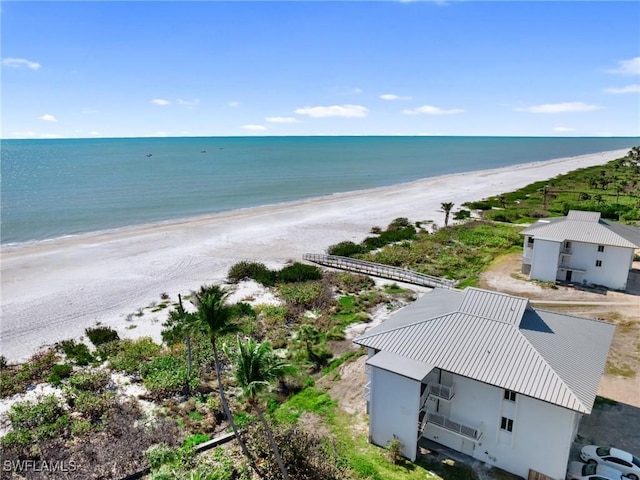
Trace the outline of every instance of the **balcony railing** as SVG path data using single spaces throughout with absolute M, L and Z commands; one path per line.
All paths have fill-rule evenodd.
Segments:
M 560 249 L 560 253 L 563 254 L 571 255 L 572 254 L 572 250 L 573 249 L 564 247 Z
M 421 396 L 420 401 L 420 405 L 423 410 L 425 408 L 425 404 L 429 396 L 432 396 L 446 401 L 450 401 L 453 397 L 455 393 L 453 385 L 449 386 L 444 385 L 435 383 L 429 383 L 427 387 Z
M 446 416 L 435 413 L 427 413 L 427 422 L 471 439 L 475 441 L 479 440 L 482 434 L 479 429 L 457 422 Z
M 430 394 L 441 399 L 447 400 L 447 401 L 452 399 L 454 395 L 454 388 L 452 384 L 452 386 L 448 386 L 440 384 L 429 384 L 428 387 Z
M 365 401 L 370 401 L 371 391 L 371 382 L 367 382 L 365 385 L 364 390 L 364 394 L 363 394 Z

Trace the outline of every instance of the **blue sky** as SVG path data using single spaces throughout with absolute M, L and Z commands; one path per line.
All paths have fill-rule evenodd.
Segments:
M 610 2 L 426 1 L 330 2 L 294 1 L 283 2 L 2 2 L 2 138 L 285 135 L 478 135 L 521 136 L 638 136 L 640 131 L 640 7 L 638 1 Z

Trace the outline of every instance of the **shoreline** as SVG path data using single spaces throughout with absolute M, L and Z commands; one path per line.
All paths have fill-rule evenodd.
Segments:
M 457 210 L 463 203 L 510 191 L 531 183 L 584 167 L 602 164 L 625 155 L 628 149 L 618 150 L 428 178 L 390 186 L 332 194 L 290 202 L 248 208 L 186 218 L 1 246 L 2 262 L 2 322 L 0 329 L 3 355 L 11 362 L 24 360 L 44 344 L 51 344 L 64 339 L 82 337 L 85 328 L 99 323 L 117 329 L 122 337 L 151 336 L 158 341 L 164 309 L 155 319 L 147 316 L 127 320 L 127 316 L 159 299 L 162 292 L 168 292 L 172 299 L 203 284 L 224 282 L 229 267 L 240 260 L 260 261 L 271 267 L 279 267 L 291 260 L 300 260 L 303 253 L 321 253 L 330 245 L 346 240 L 362 241 L 374 225 L 383 227 L 396 217 L 408 217 L 411 221 L 430 220 L 441 225 L 443 214 L 439 211 L 440 203 L 453 201 Z
M 609 161 L 618 155 L 623 156 L 627 153 L 628 149 L 619 149 L 610 151 L 531 162 L 496 168 L 446 174 L 394 184 L 363 189 L 332 193 L 283 202 L 252 206 L 179 218 L 169 219 L 76 233 L 71 233 L 53 237 L 0 244 L 0 254 L 36 245 L 87 239 L 98 236 L 106 236 L 131 233 L 135 234 L 141 231 L 166 227 L 167 228 L 176 227 L 193 223 L 214 221 L 229 216 L 237 216 L 257 214 L 266 209 L 288 208 L 311 203 L 318 203 L 350 197 L 355 197 L 393 190 L 420 185 L 430 181 L 446 180 L 450 178 L 471 175 L 484 176 L 509 171 L 515 171 L 543 166 L 549 166 L 568 161 L 615 154 L 612 158 L 603 162 Z

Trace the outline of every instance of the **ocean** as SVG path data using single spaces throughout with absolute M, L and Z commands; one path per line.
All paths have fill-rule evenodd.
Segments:
M 335 193 L 389 185 L 447 174 L 494 168 L 631 147 L 640 144 L 639 138 L 435 137 L 315 137 L 225 137 L 5 140 L 0 141 L 1 157 L 1 244 L 10 244 L 43 240 L 63 236 L 189 217 L 256 206 L 280 203 Z

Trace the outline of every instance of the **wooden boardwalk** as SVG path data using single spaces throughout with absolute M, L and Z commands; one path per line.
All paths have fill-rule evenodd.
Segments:
M 399 281 L 427 287 L 451 289 L 455 287 L 455 281 L 442 278 L 419 273 L 414 271 L 402 268 L 340 256 L 320 254 L 314 254 L 308 253 L 303 255 L 304 260 L 330 267 Z

